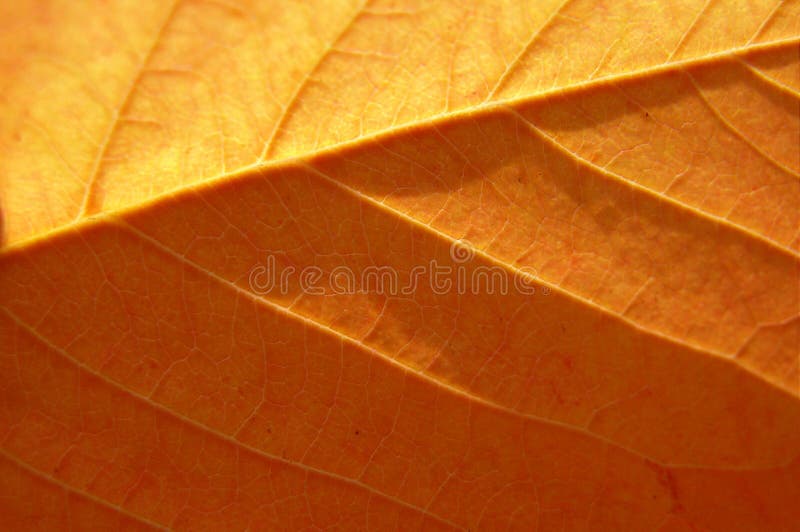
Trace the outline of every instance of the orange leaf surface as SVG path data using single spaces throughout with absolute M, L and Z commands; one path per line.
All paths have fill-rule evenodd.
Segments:
M 797 530 L 800 520 L 800 4 L 795 0 L 559 1 L 418 2 L 150 0 L 22 1 L 0 7 L 0 529 L 244 529 Z M 435 268 L 452 273 L 449 286 L 419 281 L 410 291 L 380 285 Z M 262 282 L 276 272 L 287 274 L 279 290 Z

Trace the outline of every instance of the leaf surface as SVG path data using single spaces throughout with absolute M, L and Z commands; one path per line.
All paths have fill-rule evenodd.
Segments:
M 3 247 L 0 254 L 0 461 L 0 522 L 6 527 L 220 528 L 629 529 L 791 530 L 800 519 L 800 128 L 800 2 L 681 1 L 677 2 L 485 2 L 470 7 L 443 2 L 84 2 L 13 2 L 0 8 L 0 201 Z M 363 281 L 372 267 L 392 268 L 404 278 L 430 262 L 471 275 L 482 269 L 515 279 L 535 272 L 535 293 L 441 290 L 422 282 L 410 293 L 388 294 Z M 326 293 L 311 293 L 293 276 L 284 291 L 265 293 L 253 285 L 253 271 L 269 258 L 279 269 L 317 267 Z M 358 280 L 350 294 L 333 294 L 335 273 L 345 270 Z M 453 253 L 469 241 L 467 263 Z

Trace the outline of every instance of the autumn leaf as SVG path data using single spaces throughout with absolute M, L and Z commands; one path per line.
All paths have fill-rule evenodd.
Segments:
M 449 2 L 29 0 L 0 4 L 0 529 L 243 529 L 796 530 L 800 521 L 800 57 L 800 1 L 728 0 L 631 1 L 567 0 Z

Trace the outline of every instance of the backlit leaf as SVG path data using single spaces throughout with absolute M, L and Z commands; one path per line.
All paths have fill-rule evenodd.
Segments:
M 115 528 L 244 529 L 794 530 L 800 522 L 800 55 L 800 2 L 761 0 L 451 2 L 49 0 L 8 2 L 0 6 L 0 410 L 0 523 L 3 529 Z M 425 278 L 409 291 L 380 289 L 377 271 L 405 280 L 434 265 L 454 275 L 446 290 Z M 285 285 L 267 290 L 261 282 L 274 272 L 287 274 Z M 484 289 L 459 289 L 459 279 L 477 279 L 483 273 Z M 312 290 L 299 275 L 312 269 L 318 277 Z M 514 285 L 509 291 L 490 284 L 491 274 Z

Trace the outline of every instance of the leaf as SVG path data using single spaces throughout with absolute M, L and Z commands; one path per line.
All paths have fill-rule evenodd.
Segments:
M 430 528 L 791 530 L 800 519 L 800 114 L 800 2 L 491 1 L 467 6 L 425 2 L 78 2 L 9 2 L 0 9 L 0 202 L 4 248 L 0 252 L 0 364 L 0 522 L 4 528 Z M 381 267 L 409 280 L 415 267 L 434 264 L 474 279 L 477 271 L 525 282 L 526 291 L 440 289 L 423 281 L 410 294 L 380 290 L 365 279 Z M 261 290 L 258 275 L 312 268 L 320 275 L 319 295 L 292 274 L 283 290 Z M 343 270 L 356 281 L 349 293 L 334 293 Z

